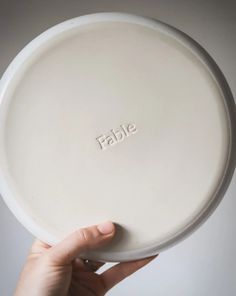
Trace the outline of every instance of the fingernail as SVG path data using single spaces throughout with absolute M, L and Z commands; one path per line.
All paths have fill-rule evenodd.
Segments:
M 97 226 L 97 228 L 101 234 L 106 235 L 107 235 L 113 232 L 114 230 L 114 224 L 112 222 L 108 221 L 103 223 L 102 223 Z

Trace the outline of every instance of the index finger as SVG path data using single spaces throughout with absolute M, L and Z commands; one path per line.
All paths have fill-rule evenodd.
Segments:
M 158 256 L 159 255 L 155 255 L 155 256 L 150 257 L 139 260 L 134 260 L 136 261 L 118 263 L 118 264 L 113 266 L 109 269 L 105 271 L 100 275 L 106 289 L 106 291 L 110 290 L 110 289 L 123 280 L 132 274 L 146 265 Z

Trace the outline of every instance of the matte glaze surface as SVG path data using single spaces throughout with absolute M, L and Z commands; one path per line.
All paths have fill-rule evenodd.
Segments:
M 104 14 L 104 21 L 97 15 L 98 21 L 80 23 L 79 18 L 67 23 L 67 29 L 54 31 L 48 38 L 42 39 L 5 85 L 1 107 L 1 135 L 3 142 L 0 153 L 1 165 L 6 184 L 14 197 L 14 202 L 9 202 L 10 207 L 18 207 L 27 217 L 20 220 L 38 236 L 49 243 L 55 243 L 76 228 L 109 219 L 121 225 L 117 238 L 108 248 L 86 256 L 97 259 L 122 260 L 146 256 L 159 251 L 161 245 L 174 237 L 196 220 L 210 203 L 225 173 L 231 145 L 229 119 L 222 90 L 209 68 L 199 55 L 172 32 L 159 23 L 141 18 L 118 14 Z

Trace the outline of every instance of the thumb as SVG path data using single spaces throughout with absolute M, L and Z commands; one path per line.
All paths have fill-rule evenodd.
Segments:
M 95 249 L 104 244 L 108 242 L 114 235 L 115 231 L 115 227 L 113 223 L 109 221 L 103 223 L 85 228 L 82 228 L 75 231 L 63 240 L 56 245 L 52 247 L 47 251 L 45 255 L 49 258 L 50 261 L 56 264 L 68 264 L 72 262 L 79 254 L 92 249 Z

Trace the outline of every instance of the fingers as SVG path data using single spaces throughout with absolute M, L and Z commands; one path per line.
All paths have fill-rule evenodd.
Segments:
M 88 250 L 97 248 L 102 245 L 108 242 L 114 235 L 115 231 L 115 225 L 109 221 L 104 223 L 86 228 L 80 229 L 74 232 L 62 241 L 48 250 L 47 255 L 51 261 L 57 264 L 69 264 L 81 253 Z
M 51 247 L 47 244 L 37 239 L 36 239 L 32 245 L 30 251 L 31 254 L 40 253 L 44 252 L 45 251 Z
M 91 272 L 95 272 L 106 263 L 102 262 L 99 262 L 87 260 L 84 260 L 84 267 L 86 271 Z
M 155 258 L 158 257 L 156 256 L 158 255 L 143 259 L 130 262 L 126 262 L 118 263 L 117 265 L 113 266 L 112 267 L 101 274 L 102 280 L 107 291 L 126 278 L 138 270 L 146 265 L 150 262 Z
M 104 262 L 100 262 L 89 260 L 85 260 L 78 258 L 77 258 L 73 261 L 73 265 L 75 269 L 76 270 L 77 270 L 89 272 L 95 272 L 106 263 Z

